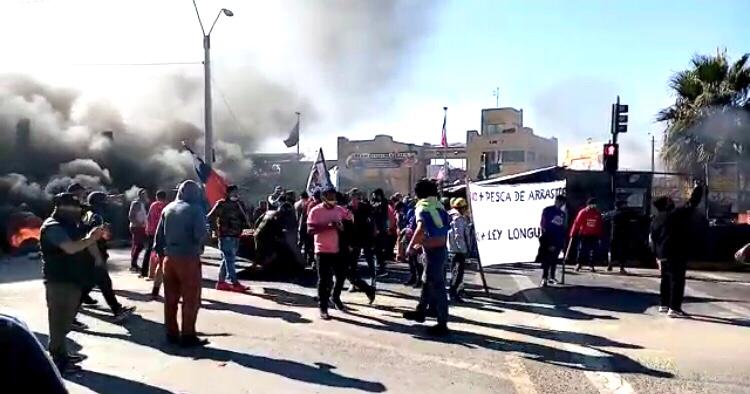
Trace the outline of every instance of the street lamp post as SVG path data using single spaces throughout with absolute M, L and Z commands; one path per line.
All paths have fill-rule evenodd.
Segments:
M 229 17 L 235 16 L 233 12 L 225 8 L 223 8 L 219 11 L 208 32 L 205 31 L 195 0 L 193 0 L 194 6 L 203 35 L 204 61 L 204 116 L 205 126 L 204 158 L 208 164 L 214 163 L 213 134 L 212 105 L 211 74 L 210 51 L 210 35 L 214 28 L 220 16 L 223 14 Z

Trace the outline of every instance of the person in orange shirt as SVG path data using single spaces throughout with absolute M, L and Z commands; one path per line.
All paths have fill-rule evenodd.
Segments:
M 597 207 L 597 201 L 594 197 L 587 200 L 587 206 L 580 211 L 576 217 L 571 229 L 570 238 L 578 240 L 577 259 L 577 264 L 576 271 L 580 271 L 584 261 L 590 265 L 592 272 L 595 272 L 594 262 L 596 253 L 598 252 L 601 238 L 603 233 L 603 221 L 601 213 Z

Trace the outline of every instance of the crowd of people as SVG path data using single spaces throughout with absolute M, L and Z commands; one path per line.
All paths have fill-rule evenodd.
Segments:
M 462 282 L 467 258 L 476 247 L 466 199 L 440 200 L 437 183 L 424 179 L 416 184 L 413 197 L 396 194 L 388 198 L 380 188 L 367 195 L 355 188 L 343 194 L 331 186 L 296 195 L 279 187 L 253 211 L 241 201 L 239 187 L 231 185 L 226 188 L 226 195 L 211 207 L 206 207 L 203 189 L 194 181 L 184 181 L 178 186 L 175 199 L 170 202 L 166 191 L 157 191 L 152 202 L 147 190 L 140 190 L 128 209 L 131 240 L 130 271 L 152 282 L 151 297 L 157 300 L 163 283 L 165 334 L 167 343 L 188 347 L 203 346 L 209 342 L 197 336 L 196 321 L 201 302 L 202 275 L 201 256 L 212 235 L 217 238 L 222 258 L 215 289 L 243 293 L 251 290 L 238 280 L 236 262 L 241 236 L 251 229 L 256 245 L 256 260 L 283 260 L 292 265 L 317 270 L 320 318 L 330 320 L 329 306 L 341 311 L 347 310 L 340 296 L 348 280 L 350 292 L 362 291 L 372 304 L 376 299 L 377 279 L 389 276 L 389 264 L 393 261 L 407 263 L 411 273 L 405 284 L 422 289 L 415 310 L 404 313 L 404 318 L 422 323 L 429 316 L 436 317 L 437 324 L 428 328 L 429 333 L 442 336 L 448 332 L 448 302 L 461 302 Z M 71 330 L 87 329 L 76 317 L 83 307 L 99 303 L 88 293 L 97 286 L 113 314 L 113 322 L 123 322 L 136 308 L 121 304 L 115 294 L 108 268 L 108 241 L 112 235 L 107 214 L 108 195 L 100 191 L 88 192 L 80 184 L 74 184 L 53 199 L 54 211 L 42 224 L 40 241 L 48 311 L 50 337 L 48 349 L 56 368 L 63 374 L 75 372 L 85 356 L 67 350 L 65 338 Z M 361 257 L 366 263 L 369 282 L 360 276 L 359 263 Z M 446 285 L 448 263 L 452 280 Z M 181 303 L 181 323 L 176 317 Z

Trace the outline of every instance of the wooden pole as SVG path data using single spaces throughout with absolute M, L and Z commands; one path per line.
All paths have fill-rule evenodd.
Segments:
M 472 218 L 472 225 L 474 240 L 477 237 L 476 232 L 475 222 L 473 218 L 474 213 L 472 208 L 471 197 L 469 187 L 470 182 L 468 176 L 465 177 L 466 193 L 466 198 Z M 486 280 L 481 260 L 477 250 L 477 258 L 478 268 L 482 282 L 484 290 L 486 295 L 490 295 L 489 289 Z

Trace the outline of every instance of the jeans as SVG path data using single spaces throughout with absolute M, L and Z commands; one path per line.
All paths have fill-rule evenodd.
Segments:
M 672 260 L 662 260 L 660 265 L 661 271 L 660 296 L 661 300 L 661 306 L 665 306 L 677 311 L 682 311 L 682 304 L 684 296 L 686 278 L 687 262 L 683 260 L 674 259 Z
M 148 277 L 150 272 L 149 268 L 151 253 L 153 249 L 154 235 L 148 235 L 147 233 L 145 243 L 145 251 L 142 262 L 141 271 L 141 277 Z
M 562 245 L 556 245 L 551 242 L 543 235 L 540 239 L 540 244 L 537 257 L 537 261 L 541 264 L 542 272 L 542 279 L 555 279 L 555 276 L 559 255 L 562 249 Z
M 374 250 L 375 260 L 377 264 L 377 272 L 372 265 L 372 270 L 375 275 L 378 272 L 385 272 L 386 268 L 386 261 L 389 255 L 388 249 L 389 241 L 389 233 L 382 231 L 375 236 L 375 241 Z
M 167 256 L 163 262 L 165 298 L 164 309 L 167 336 L 176 337 L 181 333 L 177 321 L 177 309 L 181 299 L 182 301 L 182 337 L 196 336 L 196 322 L 201 300 L 201 282 L 202 278 L 200 256 Z
M 595 236 L 588 236 L 580 235 L 579 239 L 577 261 L 579 266 L 585 262 L 589 264 L 594 269 L 595 258 L 598 251 L 599 245 L 599 237 Z
M 451 296 L 457 296 L 458 294 L 459 288 L 463 282 L 464 275 L 466 262 L 466 255 L 462 253 L 456 253 L 452 255 L 451 262 L 451 274 L 450 292 Z
M 218 282 L 230 281 L 232 283 L 238 283 L 236 272 L 236 255 L 239 248 L 239 237 L 219 237 L 219 248 L 222 252 L 222 260 L 219 273 Z
M 103 297 L 113 313 L 115 314 L 119 313 L 123 306 L 118 302 L 112 286 L 112 281 L 107 269 L 106 265 L 94 266 L 94 274 L 95 284 L 101 292 Z M 93 286 L 84 289 L 82 298 L 92 290 Z
M 358 263 L 359 255 L 353 251 L 351 252 L 345 252 L 341 254 L 344 260 L 343 264 L 346 271 L 346 278 L 350 281 L 351 285 L 367 294 L 374 292 L 374 288 L 360 277 L 358 271 Z M 340 294 L 340 289 L 338 294 L 334 291 L 332 298 L 335 300 L 339 300 Z M 358 252 L 356 248 L 353 249 Z
M 49 336 L 49 342 L 48 349 L 52 358 L 56 361 L 66 362 L 68 355 L 66 344 L 66 337 L 78 311 L 82 295 L 82 291 L 80 286 L 71 283 L 57 282 L 47 282 L 45 285 L 47 306 L 48 310 Z
M 366 261 L 371 274 L 371 278 L 375 278 L 376 275 L 374 259 L 374 250 L 372 244 L 353 245 L 352 255 L 353 253 L 353 261 L 349 262 L 353 265 L 354 269 L 356 269 L 360 255 L 364 254 L 365 261 Z
M 341 258 L 340 253 L 317 253 L 316 258 L 318 277 L 318 289 L 319 307 L 322 312 L 327 312 L 329 300 L 332 292 L 337 297 L 341 292 L 346 276 L 347 269 L 346 264 Z M 335 275 L 335 285 L 333 280 Z
M 137 262 L 140 252 L 144 249 L 144 245 L 146 240 L 145 227 L 130 227 L 131 235 L 131 268 L 138 268 Z
M 425 259 L 424 281 L 417 309 L 419 313 L 425 314 L 429 305 L 437 312 L 437 321 L 439 325 L 447 324 L 448 318 L 448 305 L 447 294 L 445 284 L 445 266 L 447 259 L 447 251 L 445 247 L 424 249 Z

